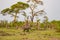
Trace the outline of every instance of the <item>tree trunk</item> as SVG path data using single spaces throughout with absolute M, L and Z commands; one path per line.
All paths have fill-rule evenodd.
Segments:
M 32 16 L 31 21 L 33 24 L 33 21 L 34 17 Z
M 14 16 L 14 22 L 18 21 L 17 20 L 17 11 Z
M 17 14 L 17 12 L 14 16 L 14 22 L 16 22 Z
M 31 15 L 32 15 L 31 19 L 32 25 L 31 24 L 32 28 L 34 26 L 33 23 L 34 18 L 33 11 L 33 9 L 32 11 L 31 9 L 32 13 Z
M 40 28 L 39 25 L 40 25 L 38 21 L 37 24 L 37 30 L 41 29 Z
M 18 28 L 18 26 L 16 22 L 17 22 L 17 12 L 14 16 L 14 23 L 17 30 Z

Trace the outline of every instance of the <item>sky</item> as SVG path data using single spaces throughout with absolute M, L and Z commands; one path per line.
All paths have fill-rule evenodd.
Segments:
M 50 22 L 51 20 L 60 20 L 60 0 L 43 0 L 44 3 L 44 6 L 43 7 L 44 9 L 47 13 L 48 18 L 49 18 Z M 11 6 L 13 4 L 19 1 L 25 2 L 25 0 L 0 0 L 0 11 Z M 8 21 L 12 21 L 13 20 L 13 17 L 10 17 L 10 15 L 6 15 L 6 16 L 4 16 L 0 14 L 0 20 L 8 20 Z M 24 20 L 24 17 L 23 16 L 19 14 L 20 18 L 18 20 L 23 21 Z M 44 19 L 41 17 L 41 19 Z M 27 10 L 27 11 L 29 11 Z M 28 13 L 28 12 L 27 12 Z

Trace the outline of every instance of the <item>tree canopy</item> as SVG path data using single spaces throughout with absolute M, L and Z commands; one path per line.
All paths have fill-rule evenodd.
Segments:
M 14 17 L 14 21 L 16 21 L 17 16 L 18 18 L 17 14 L 20 13 L 20 10 L 23 10 L 29 7 L 30 6 L 26 3 L 22 2 L 17 2 L 17 3 L 12 5 L 11 7 L 10 5 L 10 8 L 3 9 L 1 12 L 1 14 L 5 15 L 8 14 L 12 15 Z
M 29 5 L 25 3 L 21 2 L 17 2 L 17 3 L 12 5 L 10 8 L 6 8 L 1 11 L 3 15 L 4 14 L 7 12 L 10 13 L 19 13 L 20 10 L 23 10 L 29 7 Z

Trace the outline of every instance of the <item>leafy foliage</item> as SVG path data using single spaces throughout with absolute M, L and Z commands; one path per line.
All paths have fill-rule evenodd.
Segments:
M 16 9 L 14 8 L 21 10 L 28 8 L 30 6 L 28 4 L 21 2 L 17 2 L 17 3 L 12 5 L 11 8 L 12 9 Z
M 14 4 L 9 8 L 3 9 L 1 12 L 1 14 L 6 15 L 4 14 L 9 14 L 13 16 L 14 17 L 14 21 L 17 21 L 16 17 L 17 18 L 18 18 L 17 14 L 21 11 L 19 10 L 23 10 L 29 7 L 29 5 L 25 3 L 21 2 L 16 2 L 18 3 Z M 15 15 L 14 16 L 14 14 L 15 14 Z

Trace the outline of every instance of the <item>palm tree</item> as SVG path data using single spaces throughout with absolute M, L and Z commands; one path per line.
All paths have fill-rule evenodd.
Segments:
M 9 14 L 13 16 L 14 18 L 14 22 L 16 22 L 18 17 L 17 14 L 21 11 L 19 10 L 23 10 L 29 7 L 29 5 L 25 3 L 21 2 L 16 2 L 18 3 L 14 4 L 9 8 L 4 9 L 0 12 L 4 15 Z

